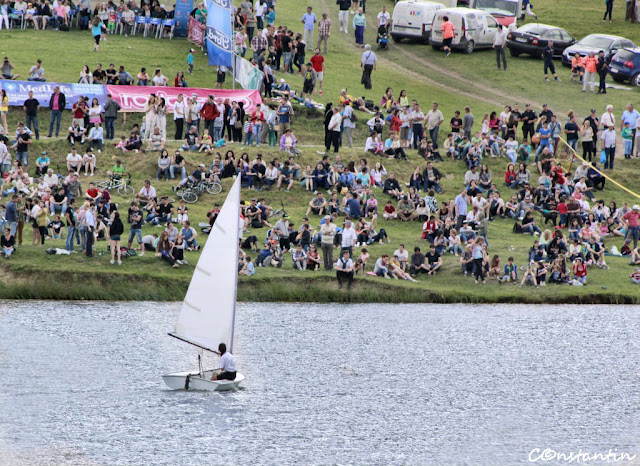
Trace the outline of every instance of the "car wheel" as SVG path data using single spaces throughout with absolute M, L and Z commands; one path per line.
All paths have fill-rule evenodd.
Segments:
M 637 74 L 633 76 L 631 80 L 631 84 L 637 87 L 640 87 L 640 73 L 637 73 Z
M 509 49 L 511 57 L 516 57 L 520 56 L 521 52 L 511 48 Z
M 475 45 L 473 40 L 469 40 L 466 45 L 465 49 L 465 53 L 467 54 L 471 54 L 474 50 Z

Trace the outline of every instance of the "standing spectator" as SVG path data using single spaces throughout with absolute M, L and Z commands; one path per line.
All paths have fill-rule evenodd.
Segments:
M 337 4 L 339 5 L 339 18 L 340 32 L 345 32 L 343 33 L 348 34 L 349 11 L 351 4 L 351 0 L 337 0 Z
M 111 94 L 107 94 L 107 101 L 104 107 L 106 137 L 106 139 L 114 139 L 115 126 L 115 122 L 117 118 L 117 113 L 121 108 L 120 104 L 113 99 Z
M 604 169 L 613 169 L 616 145 L 616 134 L 613 126 L 609 126 L 601 133 L 602 144 L 602 148 L 605 152 L 606 156 L 606 160 L 604 164 Z
M 598 62 L 596 67 L 599 77 L 599 85 L 598 94 L 603 93 L 601 94 L 606 94 L 606 83 L 605 83 L 609 68 L 609 66 L 606 58 L 604 55 L 604 51 L 600 50 L 598 54 Z M 613 0 L 610 2 L 613 3 Z
M 332 270 L 333 266 L 333 257 L 334 239 L 336 235 L 336 226 L 333 222 L 331 215 L 326 215 L 323 223 L 320 228 L 321 238 L 321 246 L 324 262 L 324 266 L 325 270 Z
M 363 71 L 361 80 L 361 84 L 363 84 L 366 89 L 372 89 L 371 75 L 372 71 L 377 70 L 377 58 L 375 54 L 371 49 L 371 46 L 368 44 L 364 46 L 365 50 L 362 55 L 361 62 L 361 67 Z
M 344 111 L 342 117 L 342 124 L 344 128 L 344 133 L 346 137 L 346 143 L 347 147 L 352 148 L 352 139 L 353 131 L 355 128 L 355 123 L 357 120 L 355 116 L 354 111 L 350 104 L 345 103 Z
M 25 131 L 23 126 L 18 126 L 18 133 L 16 142 L 10 147 L 16 150 L 15 160 L 21 163 L 23 168 L 25 172 L 28 172 L 28 148 L 31 143 L 32 145 L 32 140 L 29 134 Z
M 335 154 L 339 151 L 340 136 L 342 117 L 340 114 L 340 106 L 336 106 L 333 110 L 333 114 L 329 123 L 328 128 L 330 132 L 331 140 L 331 144 L 333 145 Z
M 555 81 L 560 81 L 557 75 L 555 70 L 555 66 L 553 62 L 553 53 L 554 55 L 553 46 L 553 41 L 549 40 L 546 47 L 544 48 L 543 53 L 544 69 L 545 81 L 547 82 L 549 81 L 548 72 L 550 70 L 553 76 Z
M 303 74 L 303 87 L 301 95 L 302 99 L 313 94 L 314 90 L 317 80 L 317 74 L 313 67 L 312 63 L 310 62 L 306 64 L 306 68 Z
M 350 220 L 346 220 L 344 224 L 344 228 L 342 234 L 341 249 L 341 254 L 344 258 L 344 253 L 348 253 L 349 257 L 353 257 L 353 247 L 355 246 L 357 238 L 357 234 L 352 226 L 352 222 Z
M 37 113 L 39 106 L 39 101 L 36 99 L 34 97 L 33 91 L 29 91 L 28 96 L 29 98 L 24 101 L 23 107 L 25 111 L 26 123 L 26 127 L 31 131 L 33 131 L 37 140 L 39 139 L 39 129 Z
M 59 87 L 55 85 L 53 94 L 51 96 L 49 105 L 50 111 L 50 124 L 48 138 L 52 137 L 54 125 L 54 121 L 56 124 L 56 130 L 55 132 L 56 138 L 59 137 L 60 124 L 63 111 L 66 105 L 66 99 L 65 94 L 61 93 Z
M 366 17 L 364 16 L 362 8 L 358 8 L 358 12 L 354 16 L 352 23 L 355 30 L 355 41 L 357 46 L 363 47 L 364 41 L 364 32 L 366 28 Z
M 606 9 L 602 21 L 605 22 L 608 14 L 609 17 L 609 21 L 611 24 L 612 20 L 613 0 L 605 0 L 605 5 Z
M 508 33 L 502 24 L 498 24 L 498 30 L 494 36 L 493 47 L 496 53 L 497 66 L 499 70 L 501 66 L 501 58 L 505 72 L 507 69 L 507 64 L 506 60 L 505 47 Z
M 465 114 L 463 118 L 462 128 L 463 132 L 463 136 L 467 138 L 468 141 L 472 141 L 471 140 L 472 131 L 474 123 L 474 117 L 471 112 L 470 107 L 466 106 L 465 109 Z
M 586 92 L 587 83 L 590 83 L 591 92 L 594 92 L 595 77 L 597 70 L 598 59 L 595 56 L 595 52 L 591 51 L 584 59 L 583 63 L 585 70 L 583 78 L 583 85 L 582 92 Z
M 323 56 L 321 55 L 319 46 L 315 49 L 315 54 L 311 57 L 310 61 L 316 74 L 316 87 L 315 94 L 319 94 L 322 95 L 323 93 L 322 89 L 325 70 L 325 61 Z M 326 52 L 326 42 L 325 44 L 325 54 Z
M 205 128 L 208 129 L 210 135 L 214 135 L 214 120 L 218 117 L 219 113 L 217 106 L 214 100 L 214 95 L 209 95 L 207 102 L 203 106 L 200 112 L 202 118 L 205 122 Z
M 96 225 L 95 208 L 95 204 L 92 202 L 85 211 L 84 223 L 86 227 L 85 248 L 87 257 L 93 257 L 93 249 L 94 233 Z M 85 201 L 85 205 L 87 204 Z
M 443 22 L 441 28 L 443 39 L 443 51 L 445 52 L 445 56 L 447 57 L 451 54 L 451 49 L 450 47 L 455 34 L 455 28 L 452 22 L 450 22 L 448 16 L 443 16 Z
M 417 151 L 422 140 L 424 130 L 423 127 L 423 123 L 425 118 L 423 113 L 420 108 L 418 103 L 415 102 L 412 110 L 410 116 L 412 125 L 413 141 L 413 148 Z
M 257 61 L 262 51 L 268 49 L 268 42 L 265 35 L 259 34 L 252 38 L 250 45 L 253 52 L 253 58 Z
M 535 132 L 535 123 L 538 118 L 536 114 L 531 108 L 531 104 L 526 104 L 525 112 L 521 116 L 521 118 L 523 125 L 522 127 L 523 139 L 530 141 L 533 136 Z
M 429 131 L 429 135 L 431 140 L 433 144 L 433 148 L 436 149 L 439 147 L 437 141 L 439 129 L 444 120 L 443 114 L 441 112 L 438 108 L 438 104 L 434 102 L 432 109 L 426 114 L 425 118 L 425 122 Z
M 313 38 L 315 26 L 317 19 L 316 15 L 312 11 L 312 7 L 308 5 L 307 11 L 302 17 L 301 21 L 304 26 L 304 41 L 311 46 L 313 43 Z
M 174 123 L 176 128 L 174 138 L 176 140 L 181 140 L 183 132 L 185 114 L 186 110 L 184 97 L 182 93 L 178 94 L 178 95 L 174 104 Z
M 388 32 L 391 22 L 390 14 L 389 13 L 386 9 L 385 5 L 382 6 L 382 11 L 378 13 L 377 17 L 378 23 L 378 31 L 382 27 Z
M 324 43 L 324 48 L 323 53 L 327 55 L 328 47 L 328 43 L 330 35 L 331 29 L 331 21 L 328 17 L 328 13 L 324 12 L 322 14 L 322 19 L 318 23 L 318 30 L 319 34 L 316 48 L 320 51 L 323 41 Z M 311 43 L 308 44 L 311 45 Z
M 629 128 L 632 133 L 632 149 L 630 154 L 637 154 L 638 147 L 636 145 L 635 139 L 640 135 L 637 129 L 638 125 L 638 122 L 640 122 L 640 113 L 634 109 L 633 104 L 629 103 L 626 110 L 623 113 L 621 117 L 621 123 L 620 128 L 623 130 L 625 123 L 629 123 Z
M 0 118 L 1 116 L 3 126 L 8 129 L 7 119 L 7 115 L 9 110 L 9 100 L 5 89 L 0 89 Z

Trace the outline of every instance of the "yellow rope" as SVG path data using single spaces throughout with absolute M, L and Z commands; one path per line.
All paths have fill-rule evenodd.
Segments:
M 576 152 L 561 136 L 559 138 L 573 154 L 574 156 L 586 163 L 592 168 L 606 179 L 623 190 L 632 195 L 640 199 L 640 195 L 630 190 L 624 186 L 617 182 L 601 171 L 576 153 Z

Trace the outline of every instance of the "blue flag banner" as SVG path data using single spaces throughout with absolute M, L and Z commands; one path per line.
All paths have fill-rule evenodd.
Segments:
M 187 29 L 189 16 L 193 8 L 193 0 L 177 0 L 175 7 L 175 16 L 176 24 L 174 32 L 175 37 L 187 37 Z
M 232 67 L 232 59 L 233 49 L 231 23 L 231 0 L 207 0 L 207 13 L 206 36 L 207 51 L 209 58 L 209 65 L 220 65 Z

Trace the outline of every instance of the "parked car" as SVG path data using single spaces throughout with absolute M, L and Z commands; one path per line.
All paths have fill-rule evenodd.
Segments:
M 390 34 L 394 42 L 400 42 L 402 38 L 420 40 L 428 44 L 432 24 L 435 13 L 440 9 L 445 8 L 444 4 L 428 1 L 400 1 L 395 5 L 392 15 L 392 24 Z
M 432 26 L 430 38 L 430 43 L 435 50 L 439 50 L 442 46 L 443 40 L 441 28 L 445 15 L 454 25 L 454 36 L 451 46 L 452 49 L 462 50 L 466 53 L 472 53 L 475 49 L 484 48 L 492 48 L 494 37 L 497 31 L 498 25 L 497 21 L 489 14 L 482 10 L 459 7 L 455 8 L 440 9 L 436 14 Z
M 522 0 L 469 0 L 468 4 L 469 8 L 474 8 L 483 10 L 490 14 L 501 24 L 505 27 L 514 28 L 518 19 L 522 14 Z
M 625 48 L 618 51 L 612 58 L 609 71 L 613 78 L 617 82 L 623 82 L 628 81 L 635 86 L 640 87 L 640 48 Z
M 619 36 L 604 34 L 590 34 L 581 39 L 576 43 L 565 49 L 562 55 L 562 64 L 569 67 L 577 51 L 582 56 L 586 56 L 592 51 L 597 54 L 600 50 L 604 51 L 606 57 L 609 59 L 615 54 L 617 50 L 624 48 L 636 48 L 635 44 L 631 41 L 625 38 Z
M 576 43 L 576 39 L 564 29 L 549 25 L 538 23 L 529 23 L 510 32 L 507 37 L 507 46 L 512 56 L 516 57 L 523 53 L 529 54 L 536 58 L 540 58 L 549 40 L 553 41 L 554 56 L 560 57 L 566 48 Z

